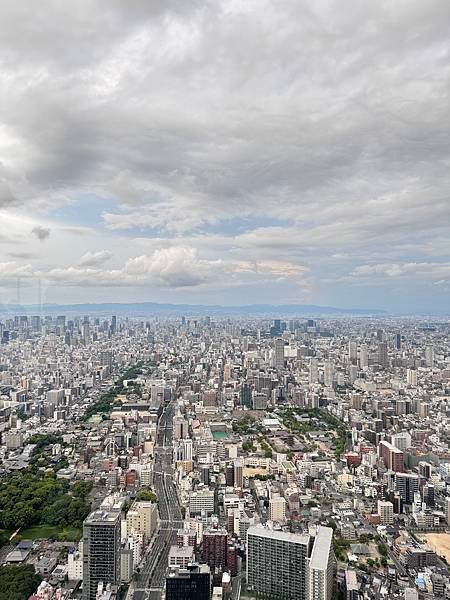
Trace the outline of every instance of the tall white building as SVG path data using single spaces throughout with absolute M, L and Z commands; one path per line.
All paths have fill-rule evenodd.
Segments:
M 334 374 L 334 365 L 332 361 L 327 359 L 324 363 L 324 385 L 327 387 L 331 387 L 333 386 Z
M 333 530 L 328 527 L 319 527 L 314 543 L 310 559 L 307 580 L 307 600 L 331 600 L 333 596 L 335 561 L 332 545 L 332 540 Z

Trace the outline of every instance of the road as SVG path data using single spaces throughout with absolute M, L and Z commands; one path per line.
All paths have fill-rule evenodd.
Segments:
M 177 530 L 183 526 L 183 522 L 177 493 L 173 480 L 173 469 L 172 465 L 173 449 L 172 445 L 174 406 L 173 401 L 165 407 L 159 419 L 157 434 L 157 444 L 155 450 L 153 482 L 154 490 L 157 495 L 160 520 L 160 527 L 144 564 L 134 584 L 133 600 L 160 600 L 165 584 L 170 546 L 175 543 Z

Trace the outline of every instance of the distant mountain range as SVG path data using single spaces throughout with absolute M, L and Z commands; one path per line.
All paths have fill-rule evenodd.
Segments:
M 236 306 L 180 304 L 169 304 L 150 302 L 140 303 L 95 303 L 73 304 L 44 304 L 40 310 L 38 305 L 6 305 L 0 306 L 0 314 L 45 314 L 49 315 L 62 314 L 116 315 L 136 317 L 194 315 L 203 316 L 207 315 L 216 316 L 248 316 L 252 315 L 272 317 L 335 316 L 343 315 L 368 316 L 374 316 L 387 315 L 386 311 L 374 309 L 351 308 L 347 309 L 334 307 L 298 304 L 284 304 L 280 305 L 266 304 L 256 304 Z

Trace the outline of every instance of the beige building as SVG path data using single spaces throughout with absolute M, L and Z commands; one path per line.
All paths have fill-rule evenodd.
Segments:
M 158 519 L 157 504 L 147 501 L 139 501 L 134 502 L 127 514 L 126 519 L 126 525 L 127 537 L 135 533 L 142 533 L 147 541 L 151 538 L 157 526 Z
M 388 525 L 393 524 L 394 518 L 393 504 L 391 502 L 378 500 L 378 514 L 380 517 L 380 524 L 384 525 Z
M 269 520 L 279 523 L 283 523 L 286 518 L 286 501 L 283 497 L 279 496 L 275 496 L 269 500 Z

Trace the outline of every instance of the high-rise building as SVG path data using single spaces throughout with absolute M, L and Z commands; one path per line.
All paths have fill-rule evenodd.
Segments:
M 385 368 L 387 367 L 389 363 L 388 358 L 388 346 L 386 341 L 380 341 L 378 344 L 378 361 L 379 365 Z
M 426 366 L 430 368 L 433 367 L 434 363 L 434 349 L 432 345 L 427 345 L 425 349 L 425 360 Z
M 226 566 L 228 539 L 227 531 L 223 529 L 219 529 L 217 530 L 211 530 L 204 532 L 202 546 L 202 556 L 203 560 L 210 568 L 212 574 L 223 571 Z
M 353 340 L 350 340 L 348 344 L 349 360 L 352 364 L 356 364 L 357 358 L 357 342 Z
M 284 497 L 278 496 L 273 496 L 269 501 L 269 520 L 279 523 L 284 523 L 286 518 L 286 501 Z
M 170 572 L 166 579 L 166 600 L 211 600 L 211 576 L 209 566 L 203 565 L 189 565 L 187 569 L 174 568 Z
M 363 371 L 364 370 L 368 368 L 369 360 L 368 347 L 364 344 L 360 346 L 359 361 L 360 367 Z
M 307 600 L 331 600 L 333 596 L 335 564 L 335 559 L 332 544 L 332 540 L 333 530 L 328 527 L 319 527 L 315 537 L 309 564 L 308 575 L 307 579 L 308 583 L 308 591 Z
M 315 537 L 268 529 L 259 525 L 250 527 L 247 532 L 247 584 L 251 590 L 264 597 L 280 597 L 286 600 L 331 600 L 335 562 L 332 546 L 332 528 L 320 527 Z
M 318 362 L 317 358 L 311 358 L 309 368 L 309 382 L 312 383 L 317 383 L 318 381 Z
M 283 369 L 284 367 L 284 340 L 280 338 L 279 338 L 275 340 L 274 355 L 274 365 L 276 369 Z
M 312 543 L 310 536 L 290 533 L 282 531 L 268 529 L 261 526 L 253 526 L 247 530 L 247 585 L 250 589 L 258 594 L 283 598 L 287 600 L 307 600 L 307 559 L 310 554 Z
M 83 600 L 95 600 L 99 583 L 106 585 L 116 586 L 120 584 L 120 534 L 121 520 L 120 511 L 110 511 L 98 510 L 91 513 L 84 522 L 83 527 Z
M 383 460 L 387 469 L 391 470 L 395 472 L 404 472 L 404 453 L 398 448 L 392 444 L 384 440 L 380 442 L 378 449 L 379 455 Z
M 240 488 L 244 487 L 243 486 L 243 474 L 244 464 L 243 459 L 239 458 L 234 461 L 234 486 Z
M 324 363 L 324 385 L 327 387 L 331 387 L 333 386 L 334 374 L 334 365 L 332 361 L 327 359 Z
M 419 484 L 420 480 L 418 475 L 410 473 L 395 473 L 395 487 L 399 494 L 404 504 L 412 505 L 414 501 L 414 497 L 415 493 L 419 490 Z
M 407 369 L 406 376 L 407 374 L 407 383 L 409 386 L 416 387 L 417 385 L 417 370 L 415 369 Z
M 127 513 L 126 519 L 127 535 L 131 535 L 134 533 L 143 533 L 147 541 L 149 541 L 155 530 L 157 525 L 158 519 L 157 504 L 149 501 L 135 501 Z
M 446 521 L 449 526 L 450 524 L 450 497 L 447 497 L 445 500 L 445 511 Z
M 252 408 L 252 391 L 250 386 L 248 383 L 244 382 L 241 386 L 240 391 L 240 403 L 242 406 L 246 406 L 248 408 Z

